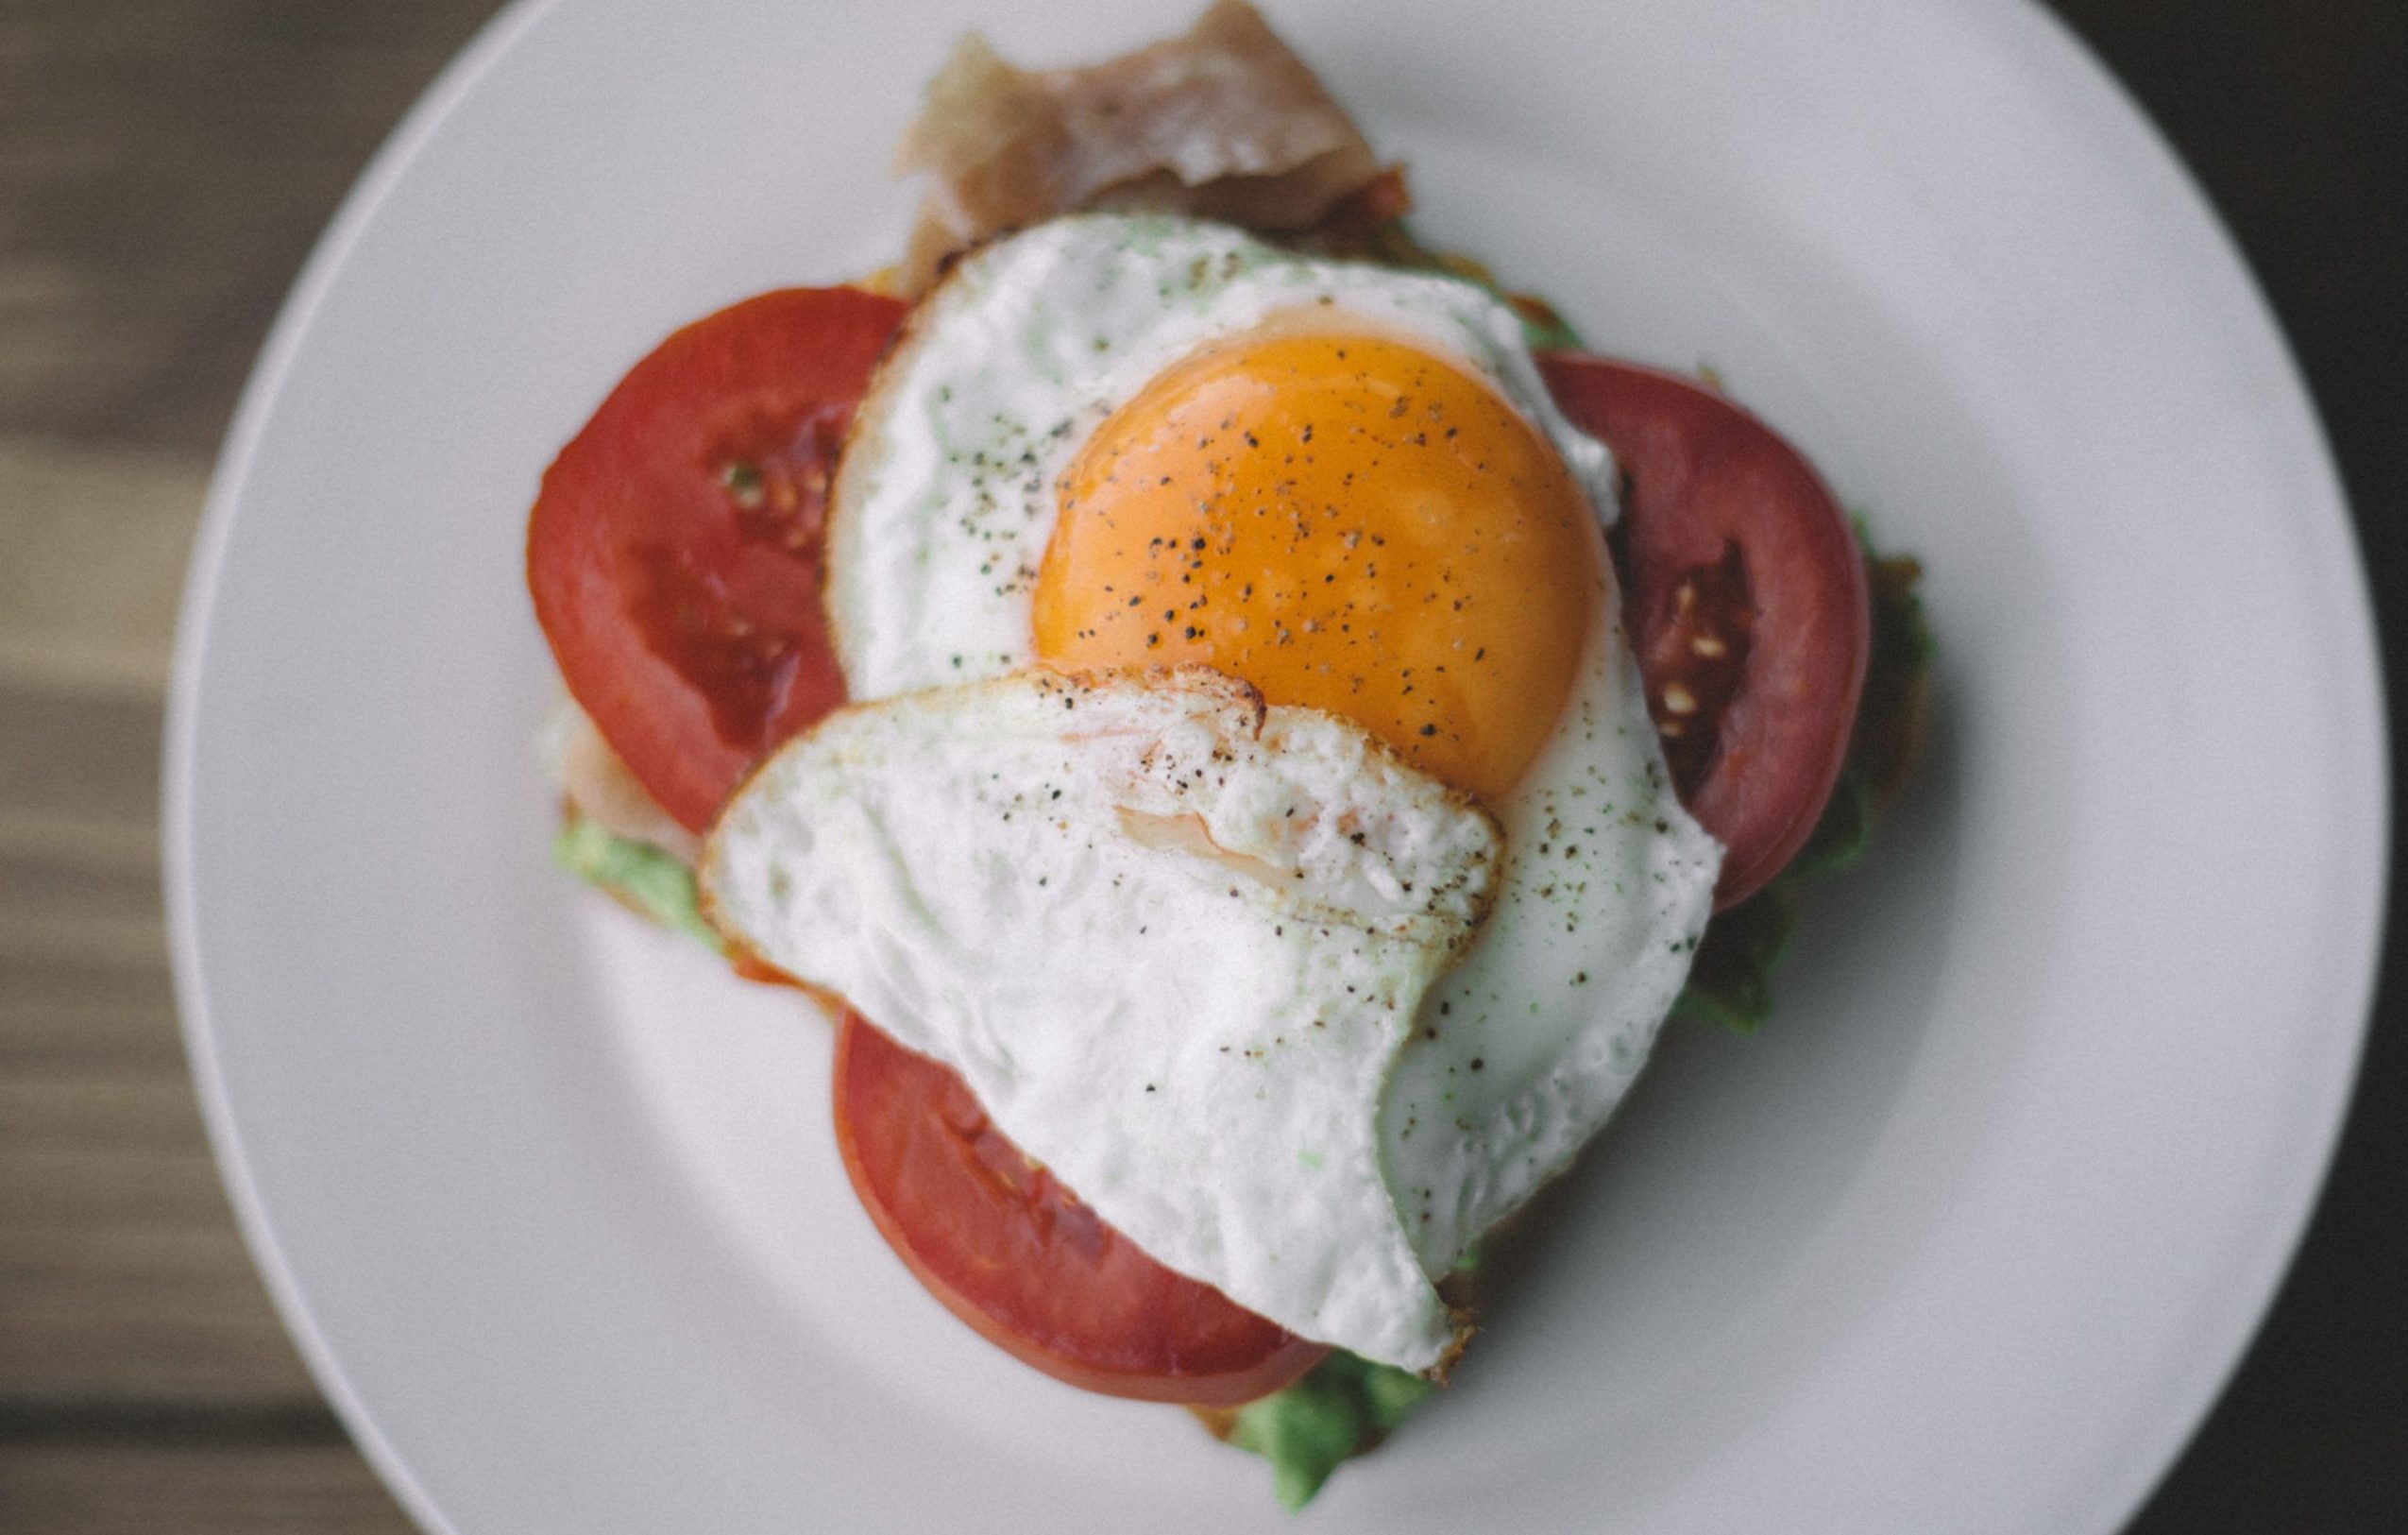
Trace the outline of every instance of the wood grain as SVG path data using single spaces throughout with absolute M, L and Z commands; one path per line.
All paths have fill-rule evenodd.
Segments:
M 496 0 L 0 0 L 0 1531 L 387 1534 L 410 1527 L 319 1400 L 255 1278 L 212 1166 L 176 1032 L 156 870 L 159 722 L 180 575 L 215 447 L 254 352 L 307 249 L 382 134 L 493 9 Z M 2360 530 L 2394 612 L 2408 556 L 2408 437 L 2399 428 L 2408 380 L 2408 9 L 2395 0 L 2323 0 L 2295 9 L 2211 0 L 2172 12 L 2146 0 L 2056 0 L 2161 118 L 2234 225 L 2300 350 L 2364 516 Z M 2327 1533 L 2408 1529 L 2408 1319 L 2397 1277 L 2408 1264 L 2408 1032 L 2379 1027 L 2331 1193 L 2266 1335 L 2206 1430 L 2134 1527 L 2135 1535 L 2314 1528 Z M 2396 624 L 2390 669 L 2408 676 Z
M 494 0 L 348 7 L 299 0 L 10 0 L 0 8 L 0 1531 L 397 1532 L 410 1526 L 341 1432 L 287 1340 L 235 1228 L 209 1153 L 176 1028 L 157 874 L 160 720 L 182 574 L 217 438 L 275 307 L 335 203 L 400 111 L 493 8 Z
M 65 692 L 154 700 L 163 693 L 178 598 L 207 469 L 206 460 L 187 452 L 64 446 L 22 436 L 0 439 L 0 525 L 9 556 L 0 563 L 0 679 Z
M 0 1529 L 62 1535 L 406 1535 L 413 1528 L 356 1453 L 342 1440 L 292 1441 L 282 1425 L 269 1424 L 233 1441 L 205 1437 L 185 1443 L 161 1443 L 157 1427 L 61 1442 L 0 1441 Z

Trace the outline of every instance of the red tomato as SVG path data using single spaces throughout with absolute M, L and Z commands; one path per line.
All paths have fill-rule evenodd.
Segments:
M 929 1290 L 981 1335 L 1036 1368 L 1077 1387 L 1116 1396 L 1228 1407 L 1288 1385 L 1328 1353 L 1148 1258 L 992 1128 L 967 1086 L 949 1068 L 897 1045 L 849 1013 L 841 1025 L 836 1076 L 836 1123 L 843 1159 L 858 1196 L 888 1241 Z
M 529 525 L 527 579 L 567 687 L 636 777 L 680 823 L 701 831 L 747 769 L 769 750 L 843 699 L 821 603 L 823 521 L 828 480 L 856 401 L 905 312 L 904 304 L 854 288 L 777 290 L 734 305 L 677 331 L 629 372 L 547 471 Z
M 1540 357 L 1541 371 L 1568 418 L 1611 446 L 1628 483 L 1616 549 L 1626 597 L 1626 620 L 1677 790 L 1687 808 L 1727 848 L 1717 894 L 1718 910 L 1737 904 L 1773 878 L 1809 836 L 1833 790 L 1846 755 L 1870 653 L 1870 610 L 1860 549 L 1842 512 L 1806 460 L 1763 424 L 1712 391 L 1676 376 L 1589 355 L 1559 353 Z

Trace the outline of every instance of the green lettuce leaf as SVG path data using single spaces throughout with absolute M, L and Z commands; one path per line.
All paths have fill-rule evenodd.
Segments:
M 1772 974 L 1794 926 L 1794 903 L 1786 878 L 1711 921 L 1701 943 L 1687 984 L 1673 1003 L 1672 1017 L 1713 1023 L 1740 1033 L 1752 1033 L 1761 1027 L 1772 1006 Z

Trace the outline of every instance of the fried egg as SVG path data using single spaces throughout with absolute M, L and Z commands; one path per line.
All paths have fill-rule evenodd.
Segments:
M 1031 604 L 1059 515 L 1057 485 L 1109 422 L 1115 428 L 1101 448 L 1145 448 L 1134 437 L 1183 394 L 1212 403 L 1253 380 L 1297 402 L 1299 437 L 1314 403 L 1365 375 L 1364 345 L 1385 349 L 1374 369 L 1448 358 L 1471 371 L 1543 440 L 1511 445 L 1536 471 L 1566 479 L 1591 507 L 1612 505 L 1611 455 L 1560 415 L 1538 376 L 1512 311 L 1479 288 L 1450 278 L 1290 255 L 1229 227 L 1157 215 L 1080 214 L 1052 221 L 966 257 L 918 309 L 857 411 L 831 496 L 826 594 L 832 633 L 852 697 L 868 698 L 996 674 L 1031 658 Z M 1236 461 L 1245 428 L 1219 434 L 1183 461 L 1166 441 L 1154 453 L 1173 498 L 1205 498 L 1222 474 L 1255 482 L 1293 450 L 1336 468 L 1331 484 L 1309 488 L 1328 500 L 1358 500 L 1345 474 L 1380 453 L 1365 446 L 1351 459 L 1324 420 L 1312 442 L 1272 440 L 1277 458 Z M 1429 469 L 1451 454 L 1449 440 L 1411 445 L 1416 422 L 1395 437 Z M 1162 663 L 1181 653 L 1168 637 L 1145 660 Z M 1392 410 L 1397 398 L 1374 387 L 1370 409 Z M 1463 680 L 1457 698 L 1498 693 Z M 1413 494 L 1410 470 L 1391 483 Z M 1196 442 L 1218 420 L 1196 421 Z M 1091 457 L 1096 479 L 1112 467 Z
M 1507 306 L 1472 283 L 1282 252 L 1224 227 L 1152 215 L 1084 215 L 1054 221 L 968 256 L 920 308 L 862 403 L 831 497 L 827 584 L 831 628 L 852 696 L 869 700 L 1053 669 L 1200 667 L 1247 681 L 1274 705 L 1354 723 L 1416 770 L 1485 805 L 1505 831 L 1492 912 L 1425 989 L 1396 1037 L 1363 1031 L 1331 1085 L 1280 1089 L 1348 1103 L 1345 1083 L 1378 1082 L 1366 1122 L 1394 1233 L 1416 1258 L 1410 1283 L 1352 1254 L 1357 1234 L 1272 1237 L 1304 1172 L 1223 1202 L 1215 1240 L 1280 1254 L 1278 1262 L 1197 1270 L 1147 1239 L 1157 1191 L 1116 1179 L 1090 1187 L 1073 1168 L 1150 1156 L 1140 1124 L 1116 1126 L 1100 1151 L 1086 1122 L 987 1104 L 1003 1130 L 1154 1256 L 1284 1324 L 1307 1310 L 1382 1319 L 1375 1325 L 1296 1330 L 1410 1369 L 1434 1362 L 1431 1284 L 1604 1123 L 1646 1056 L 1708 917 L 1721 851 L 1674 798 L 1627 640 L 1602 535 L 1613 509 L 1611 456 L 1554 409 Z M 1050 1027 L 1092 1042 L 1059 1058 L 1088 1063 L 1111 1051 L 1112 1021 L 1073 1009 Z M 983 1045 L 940 1027 L 915 1045 L 975 1080 Z M 1290 1293 L 1279 1277 L 1301 1266 L 1360 1289 L 1342 1302 Z M 1082 966 L 1129 963 L 1108 946 L 1060 959 Z M 914 956 L 897 947 L 881 961 L 900 975 Z M 1251 985 L 1234 962 L 1221 984 Z M 1283 1055 L 1273 1072 L 1312 1069 Z
M 1159 1262 L 1237 1295 L 1291 1331 L 1423 1366 L 1442 1356 L 1457 1328 L 1425 1278 L 1384 1181 L 1376 1117 L 1385 1075 L 1433 980 L 1467 945 L 1493 895 L 1501 838 L 1488 813 L 1347 722 L 1314 708 L 1265 708 L 1254 689 L 1212 672 L 1067 677 L 1041 668 L 843 710 L 778 753 L 737 793 L 713 827 L 699 875 L 713 919 L 772 965 L 840 994 L 900 1043 L 953 1064 L 994 1121 Z

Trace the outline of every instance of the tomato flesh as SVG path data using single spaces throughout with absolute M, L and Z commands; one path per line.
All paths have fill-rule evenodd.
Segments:
M 1871 618 L 1861 553 L 1844 514 L 1805 458 L 1769 428 L 1713 391 L 1678 376 L 1587 354 L 1541 355 L 1540 368 L 1565 415 L 1612 448 L 1627 483 L 1614 550 L 1625 595 L 1625 620 L 1682 803 L 1727 849 L 1716 896 L 1718 911 L 1737 904 L 1772 879 L 1809 837 L 1843 766 L 1870 654 Z
M 751 764 L 843 700 L 843 689 L 821 606 L 826 487 L 855 406 L 906 310 L 901 302 L 852 288 L 778 290 L 725 308 L 673 333 L 628 373 L 546 472 L 530 521 L 527 579 L 566 685 L 636 777 L 684 826 L 702 831 Z
M 1145 1255 L 993 1128 L 966 1085 L 948 1068 L 896 1044 L 854 1015 L 842 1020 L 836 1075 L 836 1122 L 843 1159 L 858 1196 L 885 1237 L 927 1288 L 973 1328 L 1024 1361 L 1071 1384 L 1105 1394 L 1223 1407 L 1249 1401 L 1292 1382 L 1328 1353 Z

